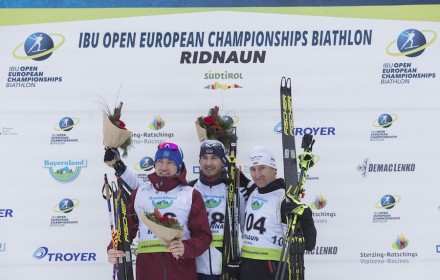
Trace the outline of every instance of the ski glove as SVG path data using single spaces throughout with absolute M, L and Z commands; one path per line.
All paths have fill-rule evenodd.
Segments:
M 300 203 L 299 201 L 294 200 L 290 201 L 284 200 L 282 203 L 281 207 L 282 213 L 284 213 L 286 215 L 292 214 L 296 214 L 298 216 L 302 216 L 304 212 L 305 209 L 309 207 L 305 205 Z
M 257 186 L 254 184 L 240 171 L 240 175 L 239 173 L 240 179 L 240 191 L 246 202 L 249 198 L 249 197 L 253 191 L 254 191 Z
M 232 182 L 232 180 L 229 173 L 227 172 L 222 172 L 222 173 L 219 178 L 220 182 L 226 184 L 224 185 L 229 186 Z
M 126 167 L 122 160 L 119 152 L 117 148 L 106 148 L 105 151 L 104 158 L 104 162 L 109 166 L 114 168 L 116 172 L 117 175 L 121 175 L 125 172 L 126 168 Z

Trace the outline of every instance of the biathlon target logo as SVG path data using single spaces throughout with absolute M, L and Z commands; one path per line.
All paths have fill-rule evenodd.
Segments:
M 398 38 L 390 43 L 387 47 L 386 51 L 388 55 L 393 56 L 399 56 L 416 57 L 422 54 L 428 46 L 432 45 L 436 41 L 437 37 L 437 33 L 432 30 L 425 30 L 407 29 L 399 34 Z M 397 47 L 398 51 L 397 50 L 393 50 L 392 46 Z M 425 35 L 430 39 L 426 39 Z
M 54 130 L 59 131 L 69 131 L 80 122 L 78 118 L 71 119 L 73 118 L 67 117 L 63 117 L 58 123 L 54 125 Z
M 69 213 L 75 208 L 79 205 L 79 200 L 75 199 L 74 199 L 65 198 L 61 200 L 58 205 L 55 205 L 54 210 L 54 212 Z
M 23 60 L 27 60 L 31 59 L 37 61 L 41 61 L 45 60 L 51 56 L 53 52 L 59 48 L 63 45 L 65 41 L 65 37 L 60 34 L 48 34 L 41 32 L 37 32 L 28 36 L 24 43 L 19 44 L 13 51 L 13 56 L 18 59 Z M 22 46 L 25 53 L 21 55 L 20 50 Z M 55 44 L 52 36 L 57 39 Z
M 373 123 L 373 126 L 376 127 L 388 128 L 389 127 L 394 123 L 396 122 L 398 117 L 394 114 L 390 115 L 391 114 L 383 113 L 385 114 L 381 114 Z
M 138 171 L 149 171 L 153 169 L 154 167 L 154 160 L 150 157 L 144 157 L 135 165 L 134 169 Z
M 388 209 L 392 209 L 398 202 L 400 202 L 401 197 L 397 195 L 391 195 L 387 194 L 382 197 L 381 200 L 376 203 L 376 208 Z

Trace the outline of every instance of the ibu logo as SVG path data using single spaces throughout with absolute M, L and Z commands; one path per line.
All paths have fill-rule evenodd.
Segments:
M 68 213 L 72 212 L 74 208 L 76 208 L 79 204 L 79 200 L 75 199 L 63 198 L 54 208 L 54 212 L 61 213 Z
M 394 123 L 396 122 L 398 117 L 394 114 L 390 115 L 391 114 L 383 113 L 385 114 L 381 114 L 373 123 L 374 128 L 375 127 L 388 128 Z
M 37 61 L 42 61 L 48 59 L 52 54 L 52 53 L 63 45 L 65 41 L 65 37 L 60 34 L 48 34 L 41 32 L 37 32 L 30 35 L 26 38 L 25 42 L 20 44 L 15 48 L 13 52 L 13 56 L 17 59 L 23 60 L 27 60 L 31 59 Z M 56 43 L 51 36 L 56 37 Z
M 393 56 L 398 56 L 415 57 L 419 56 L 424 52 L 427 47 L 431 45 L 436 41 L 437 37 L 437 33 L 432 30 L 425 30 L 407 29 L 400 33 L 397 39 L 392 41 L 387 47 L 386 51 L 388 55 Z M 399 50 L 393 50 L 393 47 Z M 426 40 L 428 36 L 429 40 Z
M 399 202 L 400 202 L 401 197 L 397 195 L 391 195 L 387 194 L 382 197 L 381 200 L 376 203 L 376 208 L 391 209 Z
M 135 165 L 134 169 L 138 171 L 149 171 L 153 169 L 154 167 L 154 160 L 150 157 L 144 157 Z
M 59 131 L 69 131 L 79 123 L 79 119 L 77 118 L 64 117 L 60 119 L 58 123 L 54 124 L 54 130 Z

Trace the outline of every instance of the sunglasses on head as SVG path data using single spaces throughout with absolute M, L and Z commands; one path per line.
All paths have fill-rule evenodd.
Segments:
M 176 144 L 169 142 L 161 142 L 163 143 L 159 143 L 158 148 L 159 150 L 166 149 L 175 150 L 179 150 L 179 146 Z
M 215 141 L 205 140 L 206 141 L 202 142 L 201 148 L 220 148 L 224 150 L 225 150 L 225 149 L 224 145 L 220 142 L 219 141 Z

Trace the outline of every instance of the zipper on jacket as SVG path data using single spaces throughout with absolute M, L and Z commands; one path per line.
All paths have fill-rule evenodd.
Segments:
M 167 274 L 166 271 L 167 273 L 166 264 L 166 258 L 165 253 L 162 253 L 162 259 L 164 274 L 164 280 L 168 279 L 167 278 Z
M 212 268 L 211 253 L 211 247 L 208 248 L 209 258 L 210 272 L 211 275 L 213 275 Z

